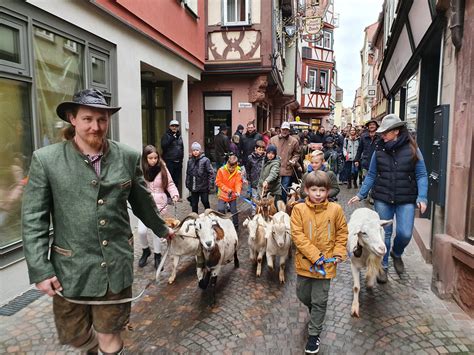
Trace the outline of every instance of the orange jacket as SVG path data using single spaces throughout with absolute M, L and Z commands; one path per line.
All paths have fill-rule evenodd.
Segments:
M 344 260 L 347 255 L 346 247 L 348 234 L 347 226 L 343 210 L 339 204 L 331 202 L 326 202 L 319 204 L 313 204 L 307 197 L 304 203 L 300 203 L 295 205 L 292 211 L 291 218 L 291 234 L 296 247 L 295 260 L 295 268 L 298 275 L 314 278 L 322 278 L 331 279 L 336 276 L 336 266 L 332 263 L 324 264 L 325 271 L 327 273 L 325 277 L 316 272 L 309 272 L 310 267 L 322 256 L 329 258 L 337 256 Z
M 216 184 L 218 188 L 218 198 L 224 201 L 229 202 L 235 200 L 237 197 L 236 192 L 240 195 L 242 187 L 242 177 L 240 171 L 240 167 L 236 168 L 233 173 L 229 172 L 227 163 L 218 170 L 216 178 Z

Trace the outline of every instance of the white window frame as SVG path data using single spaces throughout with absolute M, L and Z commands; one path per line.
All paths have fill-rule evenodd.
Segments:
M 321 93 L 327 93 L 329 92 L 328 83 L 329 72 L 326 70 L 319 70 L 318 83 L 319 81 L 320 87 L 318 88 L 318 92 Z M 324 74 L 324 85 L 320 85 L 322 84 L 322 80 L 321 80 L 323 75 L 321 74 Z M 321 86 L 324 86 L 324 90 L 321 90 Z
M 226 26 L 236 26 L 249 25 L 250 23 L 250 1 L 248 0 L 240 0 L 245 2 L 245 20 L 243 21 L 227 21 L 228 16 L 227 9 L 227 5 L 229 1 L 237 2 L 239 0 L 223 0 L 222 3 L 223 25 Z M 236 8 L 237 11 L 237 5 L 235 8 Z
M 316 85 L 318 74 L 318 70 L 313 68 L 309 68 L 308 70 L 307 79 L 307 86 L 311 92 L 316 92 Z M 311 79 L 312 76 L 315 79 Z
M 328 85 L 329 71 L 327 70 L 323 70 L 315 68 L 308 68 L 307 79 L 307 86 L 312 93 L 328 93 Z M 323 76 L 324 73 L 324 77 L 323 90 L 321 90 L 321 80 Z M 310 79 L 313 77 L 315 79 Z M 316 84 L 319 83 L 319 85 Z
M 320 38 L 315 42 L 315 46 L 318 47 L 330 50 L 334 49 L 333 48 L 333 43 L 332 38 L 333 34 L 332 31 L 323 30 Z M 326 43 L 326 39 L 328 36 L 329 41 L 329 45 L 327 47 Z
M 324 31 L 323 36 L 323 48 L 327 49 L 332 50 L 332 32 L 330 31 Z M 328 37 L 329 43 L 329 44 L 327 47 L 326 42 L 327 37 Z
M 193 13 L 197 18 L 198 16 L 198 0 L 183 0 L 184 6 L 185 4 L 186 9 Z
M 101 91 L 106 95 L 110 95 L 111 89 L 110 56 L 95 49 L 90 47 L 89 52 L 89 57 L 87 61 L 86 65 L 88 65 L 89 71 L 88 75 L 89 85 Z M 95 63 L 95 58 L 101 60 L 105 62 L 105 84 L 103 83 L 95 82 L 93 76 L 93 66 Z

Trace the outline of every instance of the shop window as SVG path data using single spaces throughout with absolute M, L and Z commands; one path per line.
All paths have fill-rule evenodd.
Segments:
M 28 75 L 27 48 L 26 23 L 10 17 L 5 14 L 0 14 L 0 70 L 6 72 L 22 75 Z
M 32 153 L 32 140 L 31 117 L 29 94 L 29 84 L 19 81 L 0 78 L 0 122 L 0 250 L 7 249 L 21 241 L 20 223 L 21 219 L 21 204 L 24 187 L 26 183 L 26 176 L 29 166 L 29 160 Z
M 240 25 L 245 25 L 250 24 L 250 9 L 249 0 L 223 0 L 223 13 L 224 19 L 223 23 L 225 26 Z
M 70 100 L 74 93 L 84 88 L 84 77 L 83 73 L 84 63 L 84 46 L 60 35 L 35 27 L 34 31 L 35 35 L 33 40 L 36 89 L 37 105 L 37 120 L 39 124 L 40 145 L 44 146 L 61 141 L 62 137 L 62 130 L 65 124 L 56 114 L 56 108 L 58 103 L 63 101 Z

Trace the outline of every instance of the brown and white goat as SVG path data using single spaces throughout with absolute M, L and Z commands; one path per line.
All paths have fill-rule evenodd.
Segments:
M 289 188 L 288 195 L 288 197 L 286 205 L 286 213 L 290 216 L 295 203 L 296 205 L 301 197 L 300 189 L 301 190 L 300 184 L 293 183 Z
M 197 268 L 198 278 L 199 282 L 207 288 L 207 282 L 201 283 L 203 279 L 210 280 L 210 285 L 212 289 L 212 304 L 215 300 L 215 287 L 217 279 L 223 265 L 228 263 L 233 260 L 235 269 L 239 267 L 239 262 L 237 254 L 238 242 L 238 236 L 232 221 L 230 218 L 223 214 L 207 208 L 206 211 L 198 216 L 194 222 L 195 233 L 199 239 L 202 249 L 205 261 L 205 270 Z
M 195 213 L 191 213 L 181 221 L 171 218 L 164 218 L 167 225 L 174 229 L 176 234 L 169 244 L 169 256 L 172 257 L 172 269 L 171 274 L 167 283 L 171 284 L 175 281 L 177 268 L 181 256 L 197 256 L 199 252 L 199 248 L 200 242 L 195 233 L 194 222 L 198 215 Z M 164 263 L 164 258 L 161 262 Z M 162 267 L 161 263 L 160 267 Z
M 248 240 L 249 249 L 250 253 L 250 260 L 257 263 L 256 276 L 258 277 L 261 275 L 262 261 L 266 251 L 267 244 L 267 240 L 271 232 L 271 222 L 267 222 L 261 214 L 257 214 L 251 218 L 246 218 L 242 225 L 247 227 L 249 231 Z
M 255 213 L 258 214 L 262 215 L 265 220 L 269 221 L 274 214 L 277 213 L 277 210 L 274 203 L 274 198 L 269 195 L 263 197 L 258 200 L 253 199 L 253 201 L 256 205 L 256 209 Z
M 353 300 L 351 310 L 351 315 L 359 318 L 360 269 L 367 268 L 366 277 L 366 284 L 368 288 L 373 288 L 377 275 L 382 272 L 381 263 L 382 259 L 386 252 L 386 248 L 384 240 L 384 233 L 383 226 L 391 224 L 393 220 L 381 220 L 376 212 L 367 208 L 358 208 L 352 214 L 348 226 L 349 231 L 347 248 L 351 257 L 351 269 L 353 277 Z

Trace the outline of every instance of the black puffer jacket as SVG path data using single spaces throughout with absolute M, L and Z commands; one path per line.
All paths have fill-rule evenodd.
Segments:
M 182 161 L 184 157 L 184 147 L 182 137 L 179 130 L 175 135 L 169 128 L 166 133 L 162 137 L 161 142 L 161 146 L 163 154 L 163 159 L 167 161 Z
M 186 187 L 192 192 L 209 192 L 211 186 L 213 182 L 214 176 L 214 172 L 211 165 L 210 160 L 203 154 L 196 158 L 193 156 L 190 157 L 187 164 L 186 177 Z
M 218 168 L 225 163 L 226 159 L 224 155 L 230 152 L 230 144 L 228 136 L 223 133 L 224 132 L 219 132 L 218 134 L 214 136 L 215 159 L 217 163 Z
M 259 155 L 254 152 L 248 156 L 247 161 L 246 167 L 247 177 L 248 180 L 251 184 L 252 188 L 257 188 L 258 183 L 263 165 L 265 154 Z
M 355 161 L 359 161 L 362 168 L 367 170 L 369 169 L 370 161 L 375 150 L 380 141 L 380 136 L 376 135 L 371 138 L 368 132 L 364 132 L 360 137 L 360 141 Z
M 248 156 L 254 152 L 256 142 L 259 140 L 263 140 L 262 136 L 256 131 L 250 134 L 248 132 L 243 135 L 242 138 L 241 148 L 242 150 L 242 157 L 245 164 L 246 164 Z
M 413 152 L 409 142 L 408 134 L 399 137 L 396 141 L 384 143 L 381 141 L 375 153 L 376 154 L 377 174 L 375 183 L 372 189 L 372 197 L 376 200 L 380 200 L 390 204 L 395 204 L 416 203 L 418 192 L 416 176 L 415 172 L 416 162 L 413 158 Z

